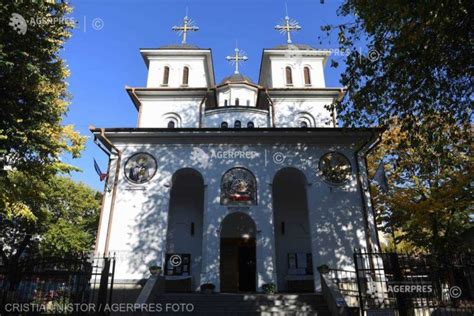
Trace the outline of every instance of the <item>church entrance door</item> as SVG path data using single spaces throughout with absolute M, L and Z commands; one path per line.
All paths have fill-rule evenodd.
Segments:
M 220 244 L 220 268 L 221 292 L 256 292 L 256 261 L 255 224 L 251 218 L 247 215 L 242 213 L 232 213 L 225 218 L 222 224 Z

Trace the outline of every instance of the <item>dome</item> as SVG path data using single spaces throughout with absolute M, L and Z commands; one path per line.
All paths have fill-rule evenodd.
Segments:
M 171 44 L 169 45 L 165 45 L 158 48 L 160 49 L 199 49 L 199 47 L 195 45 L 189 44 Z
M 234 74 L 230 76 L 225 77 L 221 82 L 220 84 L 233 83 L 247 83 L 254 84 L 250 78 L 239 73 L 238 74 Z
M 279 45 L 272 48 L 274 50 L 316 50 L 316 49 L 306 44 L 286 44 L 284 45 Z

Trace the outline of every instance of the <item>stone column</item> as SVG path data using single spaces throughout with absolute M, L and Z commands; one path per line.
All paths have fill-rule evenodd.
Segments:
M 220 251 L 220 243 L 219 232 L 220 226 L 219 205 L 213 202 L 214 197 L 218 196 L 218 188 L 216 184 L 212 185 L 205 185 L 204 211 L 203 218 L 202 259 L 201 278 L 201 284 L 208 283 L 213 283 L 216 287 L 216 291 L 220 291 L 219 255 Z
M 307 183 L 307 203 L 309 226 L 311 242 L 311 247 L 313 270 L 314 284 L 314 288 L 316 292 L 321 292 L 321 282 L 319 272 L 317 271 L 317 267 L 324 263 L 321 261 L 319 240 L 318 238 L 317 227 L 318 220 L 319 222 L 317 211 L 317 197 L 316 186 L 311 183 Z
M 256 265 L 258 278 L 257 279 L 257 291 L 261 291 L 261 286 L 266 283 L 272 283 L 277 284 L 276 265 L 276 253 L 274 231 L 274 224 L 272 202 L 272 188 L 271 183 L 266 182 L 260 184 L 259 197 L 258 201 L 259 205 L 255 210 L 252 216 L 256 221 L 257 230 L 256 235 Z

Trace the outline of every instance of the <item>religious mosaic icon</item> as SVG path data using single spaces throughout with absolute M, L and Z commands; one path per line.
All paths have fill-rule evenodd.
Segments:
M 331 183 L 336 184 L 341 184 L 345 182 L 349 177 L 352 171 L 351 165 L 347 157 L 340 153 L 336 152 L 329 152 L 322 156 L 319 162 L 319 168 L 321 173 L 325 180 Z
M 157 165 L 156 161 L 153 156 L 147 153 L 137 153 L 128 159 L 125 165 L 125 174 L 128 180 L 134 183 L 140 184 L 149 181 L 154 175 L 156 173 Z
M 223 177 L 221 185 L 221 204 L 227 205 L 230 204 L 235 204 L 239 205 L 244 204 L 256 204 L 256 181 L 254 176 L 251 172 L 246 169 L 242 168 L 233 168 L 226 172 Z

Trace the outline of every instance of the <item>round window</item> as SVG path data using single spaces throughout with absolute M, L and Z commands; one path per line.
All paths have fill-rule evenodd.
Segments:
M 130 157 L 127 161 L 125 165 L 125 175 L 128 180 L 134 183 L 140 184 L 149 181 L 154 175 L 156 173 L 157 165 L 155 158 L 151 155 L 147 153 L 137 153 Z
M 345 182 L 349 177 L 352 171 L 351 165 L 347 157 L 340 153 L 336 152 L 329 152 L 322 156 L 319 162 L 319 168 L 321 173 L 325 180 L 331 183 L 336 184 L 341 184 Z

